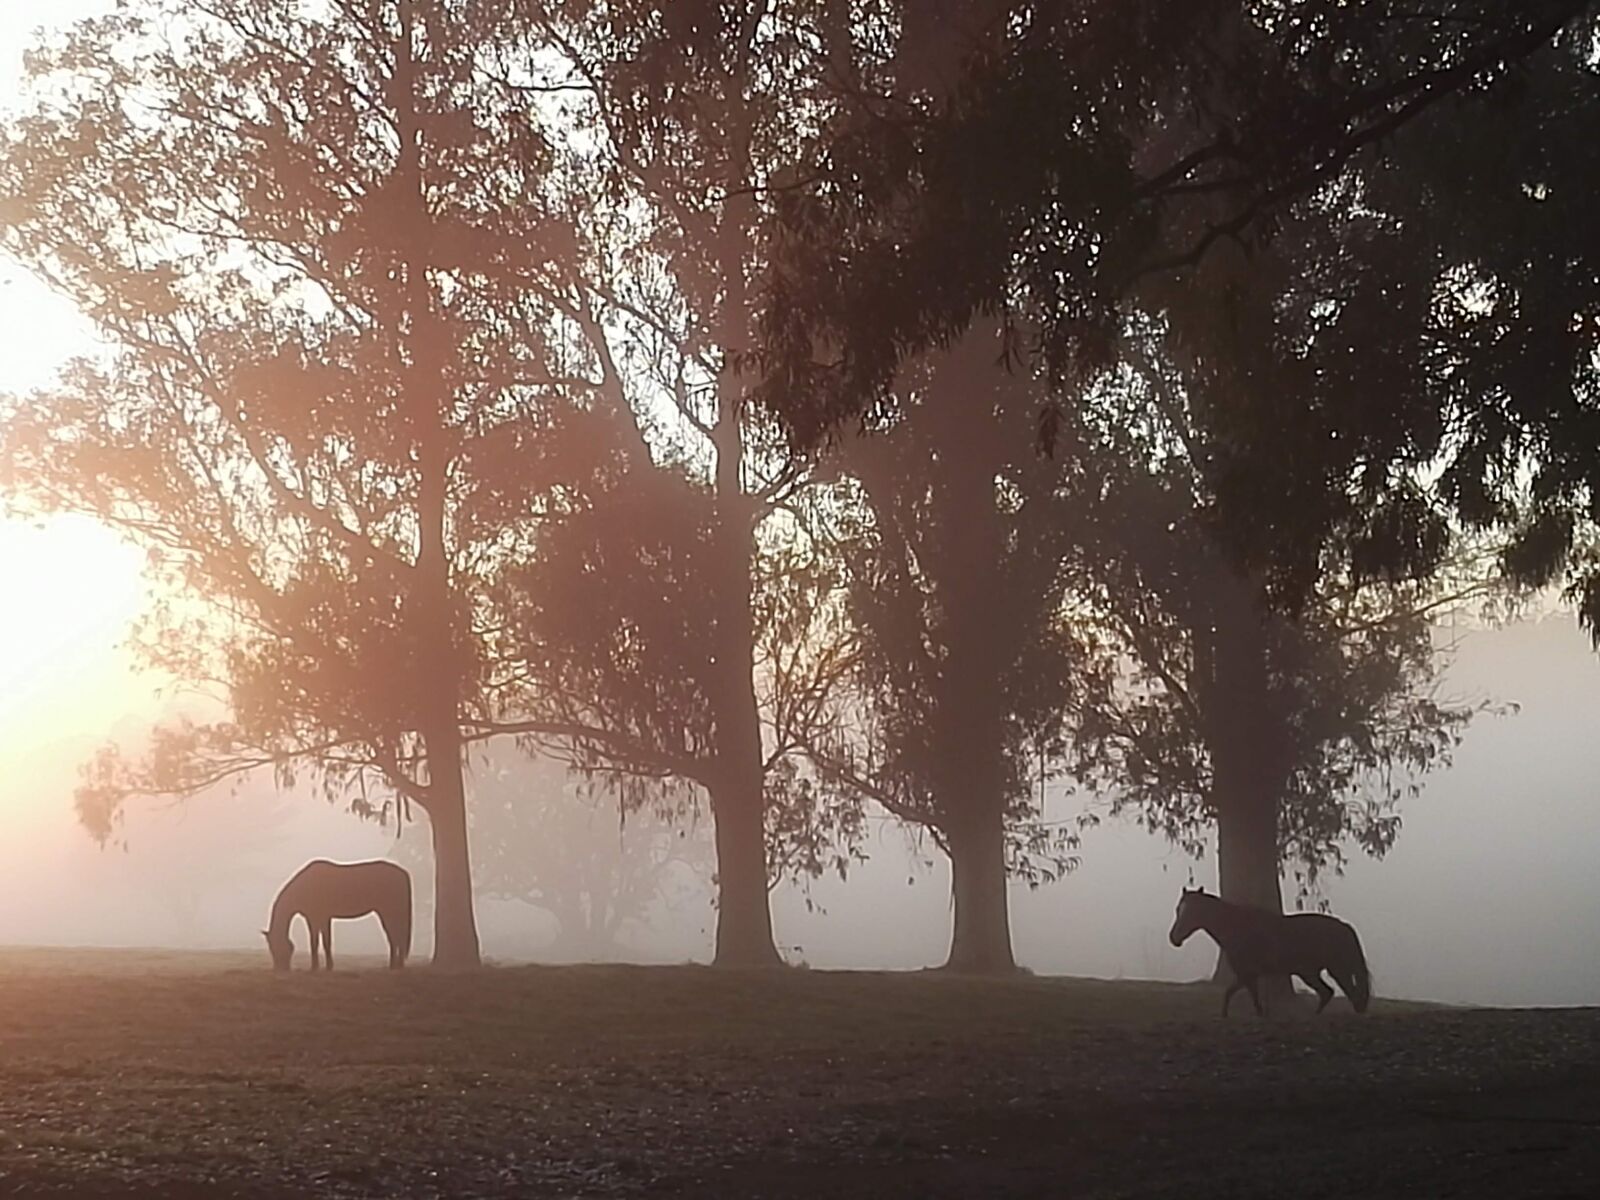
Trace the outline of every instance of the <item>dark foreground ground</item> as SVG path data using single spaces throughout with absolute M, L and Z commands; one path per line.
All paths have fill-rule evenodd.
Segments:
M 276 978 L 252 957 L 49 951 L 0 951 L 0 1196 L 83 1196 L 102 1200 L 276 1196 L 511 1197 L 515 1196 L 1038 1197 L 1600 1197 L 1600 1010 L 1468 1011 L 1382 1004 L 1356 1018 L 1340 1000 L 1327 1017 L 1218 1021 L 1212 988 L 1034 979 L 989 983 L 937 976 L 787 972 L 729 976 L 695 968 L 512 968 L 464 978 L 364 969 Z

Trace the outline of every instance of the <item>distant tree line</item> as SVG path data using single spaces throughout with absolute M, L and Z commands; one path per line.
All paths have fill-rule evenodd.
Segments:
M 718 964 L 778 963 L 767 894 L 776 881 L 849 871 L 873 811 L 926 831 L 953 868 L 953 969 L 1012 969 L 1007 880 L 1049 881 L 1076 862 L 1079 826 L 1044 811 L 1049 786 L 1095 794 L 1196 854 L 1214 842 L 1224 896 L 1272 910 L 1358 849 L 1381 856 L 1399 834 L 1399 802 L 1451 753 L 1477 708 L 1441 695 L 1437 615 L 1480 598 L 1560 582 L 1599 631 L 1600 257 L 1586 203 L 1600 182 L 1600 20 L 1593 0 L 1224 3 L 1135 0 L 513 0 L 131 0 L 32 51 L 30 105 L 0 128 L 0 246 L 78 304 L 104 343 L 45 390 L 4 399 L 0 484 L 21 509 L 92 513 L 146 548 L 156 601 L 136 637 L 147 663 L 215 696 L 223 718 L 171 723 L 86 765 L 78 812 L 97 837 L 111 837 L 130 798 L 192 794 L 255 769 L 311 779 L 367 817 L 428 821 L 438 965 L 479 961 L 472 887 L 556 906 L 574 779 L 593 778 L 660 831 L 703 812 L 714 832 Z M 610 940 L 623 916 L 586 901 L 561 923 Z M 550 839 L 532 880 L 504 867 L 540 830 Z M 516 764 L 527 755 L 562 764 L 561 782 Z

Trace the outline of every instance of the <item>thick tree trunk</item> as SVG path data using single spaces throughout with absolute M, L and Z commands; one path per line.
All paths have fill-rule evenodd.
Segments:
M 1221 895 L 1230 902 L 1276 913 L 1282 911 L 1277 838 L 1277 806 L 1273 797 L 1262 795 L 1259 789 L 1240 789 L 1218 813 L 1218 876 Z
M 458 744 L 444 750 L 435 749 L 430 738 L 429 753 L 431 795 L 428 807 L 434 856 L 435 877 L 433 966 L 456 971 L 480 966 L 480 944 L 475 918 L 466 816 Z M 451 787 L 448 762 L 452 757 L 455 762 L 454 783 Z
M 1218 875 L 1220 895 L 1230 902 L 1273 913 L 1282 913 L 1278 826 L 1287 762 L 1280 724 L 1273 709 L 1268 670 L 1269 640 L 1265 613 L 1250 581 L 1231 574 L 1220 589 L 1214 649 L 1215 686 L 1212 693 L 1212 736 L 1213 802 L 1218 834 Z M 1277 1004 L 1292 997 L 1292 982 L 1284 976 L 1266 980 L 1268 1004 Z M 1230 980 L 1233 974 L 1219 955 L 1215 978 Z
M 1226 797 L 1217 812 L 1219 890 L 1224 900 L 1273 913 L 1282 913 L 1277 832 L 1277 798 L 1246 777 L 1224 787 L 1219 777 L 1219 794 Z M 1292 996 L 1292 982 L 1286 977 L 1270 977 L 1265 983 L 1265 1001 L 1273 1008 Z M 1218 981 L 1231 981 L 1233 974 L 1220 953 L 1214 975 Z
M 782 964 L 774 940 L 769 903 L 764 820 L 758 775 L 754 788 L 727 786 L 716 789 L 712 795 L 717 861 L 717 916 L 714 964 L 720 967 L 768 967 Z
M 711 793 L 717 858 L 718 915 L 714 964 L 731 967 L 770 966 L 782 963 L 773 937 L 768 888 L 762 727 L 754 680 L 755 636 L 752 611 L 757 505 L 746 490 L 743 417 L 747 396 L 736 367 L 728 365 L 717 382 L 718 410 L 711 437 L 716 453 L 714 480 L 716 496 L 716 576 L 708 582 L 717 612 L 716 659 L 709 670 L 716 725 L 717 782 Z M 724 205 L 717 246 L 726 290 L 718 316 L 719 341 L 727 351 L 750 345 L 750 306 L 745 279 L 746 259 L 757 215 L 747 194 Z M 741 171 L 749 168 L 752 127 L 748 120 L 734 133 L 731 160 Z
M 946 970 L 990 975 L 1016 971 L 1010 928 L 1002 814 L 993 803 L 972 807 L 968 827 L 947 837 L 952 873 L 953 932 Z
M 434 966 L 464 970 L 480 964 L 480 949 L 474 914 L 460 730 L 460 677 L 451 635 L 450 566 L 445 545 L 444 518 L 446 469 L 440 432 L 429 430 L 421 438 L 420 544 L 417 589 L 417 632 L 424 746 L 428 773 L 427 801 L 435 854 L 435 919 Z
M 719 639 L 717 706 L 718 781 L 711 791 L 717 863 L 717 919 L 715 965 L 735 967 L 770 966 L 782 963 L 773 936 L 769 901 L 764 790 L 759 713 L 753 685 L 748 560 L 747 555 L 729 568 L 745 567 L 742 578 L 726 580 L 723 635 Z
M 936 373 L 919 418 L 933 437 L 939 462 L 934 488 L 936 542 L 929 571 L 936 582 L 942 615 L 934 637 L 944 645 L 944 658 L 931 680 L 936 707 L 932 715 L 939 779 L 936 785 L 939 817 L 952 863 L 953 933 L 947 969 L 997 974 L 1016 970 L 1010 931 L 1005 854 L 1005 678 L 1017 663 L 1016 629 L 1004 597 L 996 595 L 995 581 L 1004 575 L 1006 531 L 994 503 L 996 464 L 1005 461 L 990 412 L 1002 340 L 996 319 L 977 319 L 960 341 L 937 359 Z
M 462 682 L 457 653 L 447 521 L 450 451 L 445 416 L 449 399 L 445 335 L 436 314 L 427 276 L 432 229 L 421 168 L 421 126 L 417 117 L 412 4 L 400 5 L 393 94 L 399 144 L 397 171 L 412 255 L 405 263 L 400 302 L 412 325 L 406 340 L 408 406 L 419 477 L 416 514 L 418 543 L 411 621 L 416 671 L 418 731 L 422 738 L 428 776 L 426 808 L 429 814 L 435 855 L 435 966 L 462 970 L 480 965 L 480 951 L 473 904 L 460 728 Z
M 717 780 L 711 794 L 717 857 L 718 906 L 715 965 L 740 967 L 778 965 L 781 961 L 773 938 L 768 889 L 762 732 L 754 681 L 754 636 L 751 611 L 754 538 L 752 508 L 742 488 L 743 443 L 739 412 L 742 401 L 735 381 L 725 378 L 722 384 L 723 415 L 716 428 L 718 501 L 716 539 L 719 576 L 710 582 L 718 612 L 716 660 L 711 666 L 712 694 L 716 722 Z

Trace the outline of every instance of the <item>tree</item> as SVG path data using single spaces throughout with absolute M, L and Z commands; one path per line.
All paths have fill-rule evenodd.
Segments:
M 1181 286 L 1145 288 L 1140 298 L 1151 310 L 1131 320 L 1118 367 L 1077 408 L 1121 462 L 1092 531 L 1089 614 L 1136 667 L 1132 679 L 1079 727 L 1077 743 L 1092 776 L 1120 788 L 1117 806 L 1136 809 L 1148 825 L 1198 852 L 1203 830 L 1216 829 L 1221 890 L 1232 901 L 1279 912 L 1281 873 L 1292 867 L 1311 888 L 1324 868 L 1340 868 L 1346 838 L 1381 856 L 1398 833 L 1395 806 L 1425 772 L 1444 763 L 1475 708 L 1437 699 L 1433 615 L 1482 592 L 1485 586 L 1469 569 L 1461 580 L 1442 581 L 1442 536 L 1428 506 L 1374 505 L 1361 470 L 1335 471 L 1313 448 L 1295 453 L 1315 430 L 1279 428 L 1280 453 L 1296 463 L 1278 495 L 1258 494 L 1257 503 L 1328 515 L 1315 555 L 1285 583 L 1239 552 L 1271 510 L 1238 515 L 1218 502 L 1223 488 L 1236 485 L 1240 414 L 1288 404 L 1307 412 L 1341 412 L 1371 397 L 1401 398 L 1423 367 L 1395 286 L 1411 259 L 1338 205 L 1310 204 L 1290 215 L 1273 247 L 1246 258 L 1218 252 Z
M 1167 555 L 1196 549 L 1167 598 L 1192 611 L 1155 615 L 1189 628 L 1183 652 L 1238 721 L 1203 720 L 1209 760 L 1180 762 L 1193 786 L 1202 767 L 1227 841 L 1260 904 L 1278 905 L 1278 790 L 1294 773 L 1295 728 L 1273 693 L 1301 669 L 1287 666 L 1286 630 L 1332 629 L 1325 605 L 1365 607 L 1360 625 L 1392 606 L 1393 637 L 1361 646 L 1360 663 L 1415 663 L 1426 639 L 1405 615 L 1422 584 L 1443 563 L 1448 531 L 1416 480 L 1419 460 L 1397 460 L 1426 362 L 1415 334 L 1431 281 L 1412 246 L 1376 267 L 1370 254 L 1396 254 L 1396 240 L 1372 214 L 1361 174 L 1379 142 L 1426 115 L 1457 121 L 1585 11 L 1585 4 L 1528 4 L 1514 14 L 1454 5 L 1448 21 L 1379 6 L 1304 5 L 1288 17 L 1247 5 L 1097 6 L 1022 5 L 963 61 L 961 84 L 904 113 L 864 110 L 819 147 L 812 186 L 787 197 L 782 215 L 789 253 L 770 274 L 765 321 L 771 353 L 766 397 L 804 446 L 883 404 L 907 358 L 997 317 L 1015 330 L 1038 324 L 1037 344 L 1059 400 L 1039 407 L 1042 445 L 1093 426 L 1100 387 L 1126 365 L 1128 324 L 1158 315 L 1192 409 L 1177 428 L 1113 430 L 1108 443 L 1155 479 L 1168 524 L 1123 531 Z M 1384 753 L 1430 759 L 1461 717 L 1447 706 L 1412 705 L 1414 743 L 1397 732 Z M 1352 451 L 1326 437 L 1342 406 L 1375 433 Z M 1263 530 L 1294 530 L 1295 553 L 1262 562 Z M 1366 680 L 1369 716 L 1387 725 L 1398 716 Z M 1369 669 L 1309 655 L 1337 677 Z M 1128 599 L 1159 600 L 1136 570 Z M 1401 699 L 1420 678 L 1409 668 L 1391 681 Z M 1030 134 L 1024 154 L 1001 131 L 1022 128 Z M 1150 653 L 1146 671 L 1172 670 Z
M 849 484 L 833 519 L 848 582 L 849 610 L 859 644 L 857 674 L 861 715 L 851 737 L 821 761 L 904 821 L 927 828 L 952 865 L 953 934 L 947 966 L 962 971 L 997 972 L 1014 969 L 1007 900 L 1008 875 L 1044 882 L 1070 869 L 1077 840 L 1072 830 L 1043 822 L 1040 772 L 1061 758 L 1066 714 L 1104 682 L 1107 667 L 1061 618 L 1086 470 L 1081 463 L 1046 459 L 1030 449 L 1038 385 L 995 369 L 998 346 L 971 335 L 908 373 L 884 429 L 843 443 L 838 463 Z
M 1187 491 L 1169 479 L 1150 477 L 1125 482 L 1108 505 L 1104 527 L 1115 540 L 1088 574 L 1093 583 L 1074 611 L 1122 654 L 1130 670 L 1117 689 L 1100 693 L 1074 726 L 1078 776 L 1113 790 L 1113 810 L 1135 812 L 1146 826 L 1197 855 L 1215 832 L 1221 891 L 1231 901 L 1274 911 L 1282 910 L 1281 876 L 1294 870 L 1305 892 L 1315 888 L 1323 870 L 1341 870 L 1348 841 L 1377 857 L 1389 850 L 1399 830 L 1398 801 L 1417 790 L 1421 776 L 1443 765 L 1478 706 L 1448 702 L 1436 694 L 1442 659 L 1434 643 L 1434 617 L 1441 606 L 1477 592 L 1476 582 L 1446 597 L 1432 584 L 1362 584 L 1345 574 L 1329 574 L 1293 617 L 1277 610 L 1205 532 Z
M 499 15 L 463 0 L 408 0 L 313 9 L 290 0 L 219 0 L 206 6 L 154 0 L 81 25 L 33 57 L 37 103 L 0 141 L 0 224 L 6 249 L 64 291 L 97 325 L 109 348 L 103 359 L 79 362 L 54 389 L 12 403 L 7 416 L 6 483 L 41 507 L 93 513 L 148 547 L 159 596 L 140 643 L 148 660 L 192 686 L 220 690 L 226 717 L 166 728 L 143 761 L 108 753 L 94 763 L 79 808 L 91 829 L 105 837 L 129 794 L 190 794 L 237 773 L 272 766 L 285 779 L 308 767 L 363 811 L 391 816 L 415 802 L 429 815 L 437 872 L 435 963 L 463 967 L 477 962 L 461 758 L 490 673 L 477 615 L 516 509 L 505 503 L 507 461 L 540 421 L 546 316 L 521 280 L 549 267 L 571 239 L 540 197 L 549 151 L 535 112 L 488 77 L 485 48 L 499 44 Z M 370 801 L 369 782 L 394 800 Z
M 707 792 L 716 830 L 718 906 L 716 962 L 729 965 L 776 964 L 767 889 L 784 872 L 843 865 L 860 815 L 803 767 L 796 751 L 833 718 L 827 696 L 842 672 L 837 644 L 827 636 L 830 584 L 817 556 L 790 537 L 788 511 L 806 484 L 806 468 L 751 400 L 754 379 L 744 366 L 756 347 L 750 282 L 767 257 L 768 189 L 787 175 L 809 121 L 819 119 L 823 52 L 808 34 L 815 3 L 662 4 L 638 0 L 601 9 L 583 3 L 530 7 L 531 21 L 557 53 L 530 90 L 555 89 L 571 97 L 567 195 L 595 234 L 550 300 L 564 316 L 572 396 L 590 396 L 612 426 L 589 439 L 608 448 L 591 470 L 550 458 L 552 491 L 538 540 L 507 581 L 502 604 L 507 646 L 523 686 L 497 728 L 546 737 L 583 767 L 689 781 Z
M 954 80 L 910 109 L 884 104 L 868 89 L 847 120 L 835 121 L 779 209 L 784 251 L 769 270 L 762 300 L 767 398 L 799 445 L 814 445 L 869 410 L 892 389 L 899 364 L 928 346 L 949 343 L 978 316 L 1009 308 L 1041 326 L 1038 348 L 1058 378 L 1102 366 L 1117 336 L 1125 290 L 1146 277 L 1182 271 L 1224 245 L 1264 235 L 1287 208 L 1313 194 L 1423 117 L 1464 132 L 1482 110 L 1481 99 L 1515 90 L 1519 69 L 1559 38 L 1581 55 L 1593 0 L 1541 0 L 1509 7 L 1494 0 L 1419 6 L 1315 0 L 1288 11 L 1230 0 L 1173 5 L 1039 2 L 1006 6 L 955 54 Z M 906 5 L 907 25 L 919 11 L 938 21 L 944 5 Z
M 1343 411 L 1284 411 L 1277 421 L 1320 437 L 1326 457 L 1369 464 L 1369 473 L 1413 488 L 1416 499 L 1384 489 L 1382 504 L 1427 502 L 1452 536 L 1495 536 L 1504 543 L 1499 566 L 1508 582 L 1530 588 L 1562 581 L 1591 634 L 1600 628 L 1600 561 L 1594 554 L 1593 504 L 1600 475 L 1600 435 L 1594 418 L 1600 358 L 1600 295 L 1594 271 L 1600 249 L 1585 205 L 1600 174 L 1600 157 L 1586 133 L 1596 118 L 1594 41 L 1600 16 L 1584 5 L 1558 37 L 1544 40 L 1512 76 L 1462 114 L 1442 109 L 1427 113 L 1391 139 L 1356 174 L 1346 203 L 1392 229 L 1391 245 L 1405 248 L 1406 330 L 1417 346 L 1422 371 L 1387 413 L 1367 405 Z M 1304 557 L 1304 522 L 1290 515 L 1259 533 L 1257 557 L 1281 572 L 1295 570 Z M 1261 438 L 1245 438 L 1239 447 L 1236 496 L 1272 487 L 1279 472 Z M 1374 568 L 1390 568 L 1405 546 L 1374 547 Z
M 720 660 L 728 651 L 727 611 L 710 592 L 720 582 L 716 499 L 703 482 L 666 466 L 651 466 L 607 480 L 597 476 L 563 485 L 564 509 L 541 530 L 537 555 L 503 572 L 498 607 L 505 615 L 506 658 L 527 685 L 498 729 L 525 734 L 587 774 L 629 776 L 622 800 L 629 811 L 650 806 L 685 784 L 705 791 L 717 829 L 718 924 L 716 963 L 737 966 L 769 964 L 768 886 L 784 877 L 811 877 L 830 867 L 844 872 L 862 829 L 861 811 L 854 799 L 807 769 L 804 751 L 838 721 L 837 701 L 849 670 L 849 650 L 837 627 L 834 572 L 815 545 L 776 533 L 771 515 L 747 565 L 751 578 L 737 644 L 750 637 L 745 668 L 756 713 L 757 839 L 754 849 L 743 842 L 742 812 L 729 819 L 730 753 L 745 749 L 723 717 Z

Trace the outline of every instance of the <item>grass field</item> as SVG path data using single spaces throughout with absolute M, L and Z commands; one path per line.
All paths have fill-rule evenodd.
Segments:
M 1327 1016 L 1217 1020 L 1211 987 L 1041 979 L 986 982 L 932 974 L 718 973 L 699 968 L 499 968 L 460 978 L 413 969 L 395 975 L 354 960 L 333 975 L 274 977 L 262 956 L 14 949 L 0 952 L 0 1194 L 95 1197 L 476 1196 L 1007 1196 L 1142 1197 L 1600 1196 L 1600 1010 L 1476 1011 L 1379 1002 L 1359 1018 L 1340 999 Z

